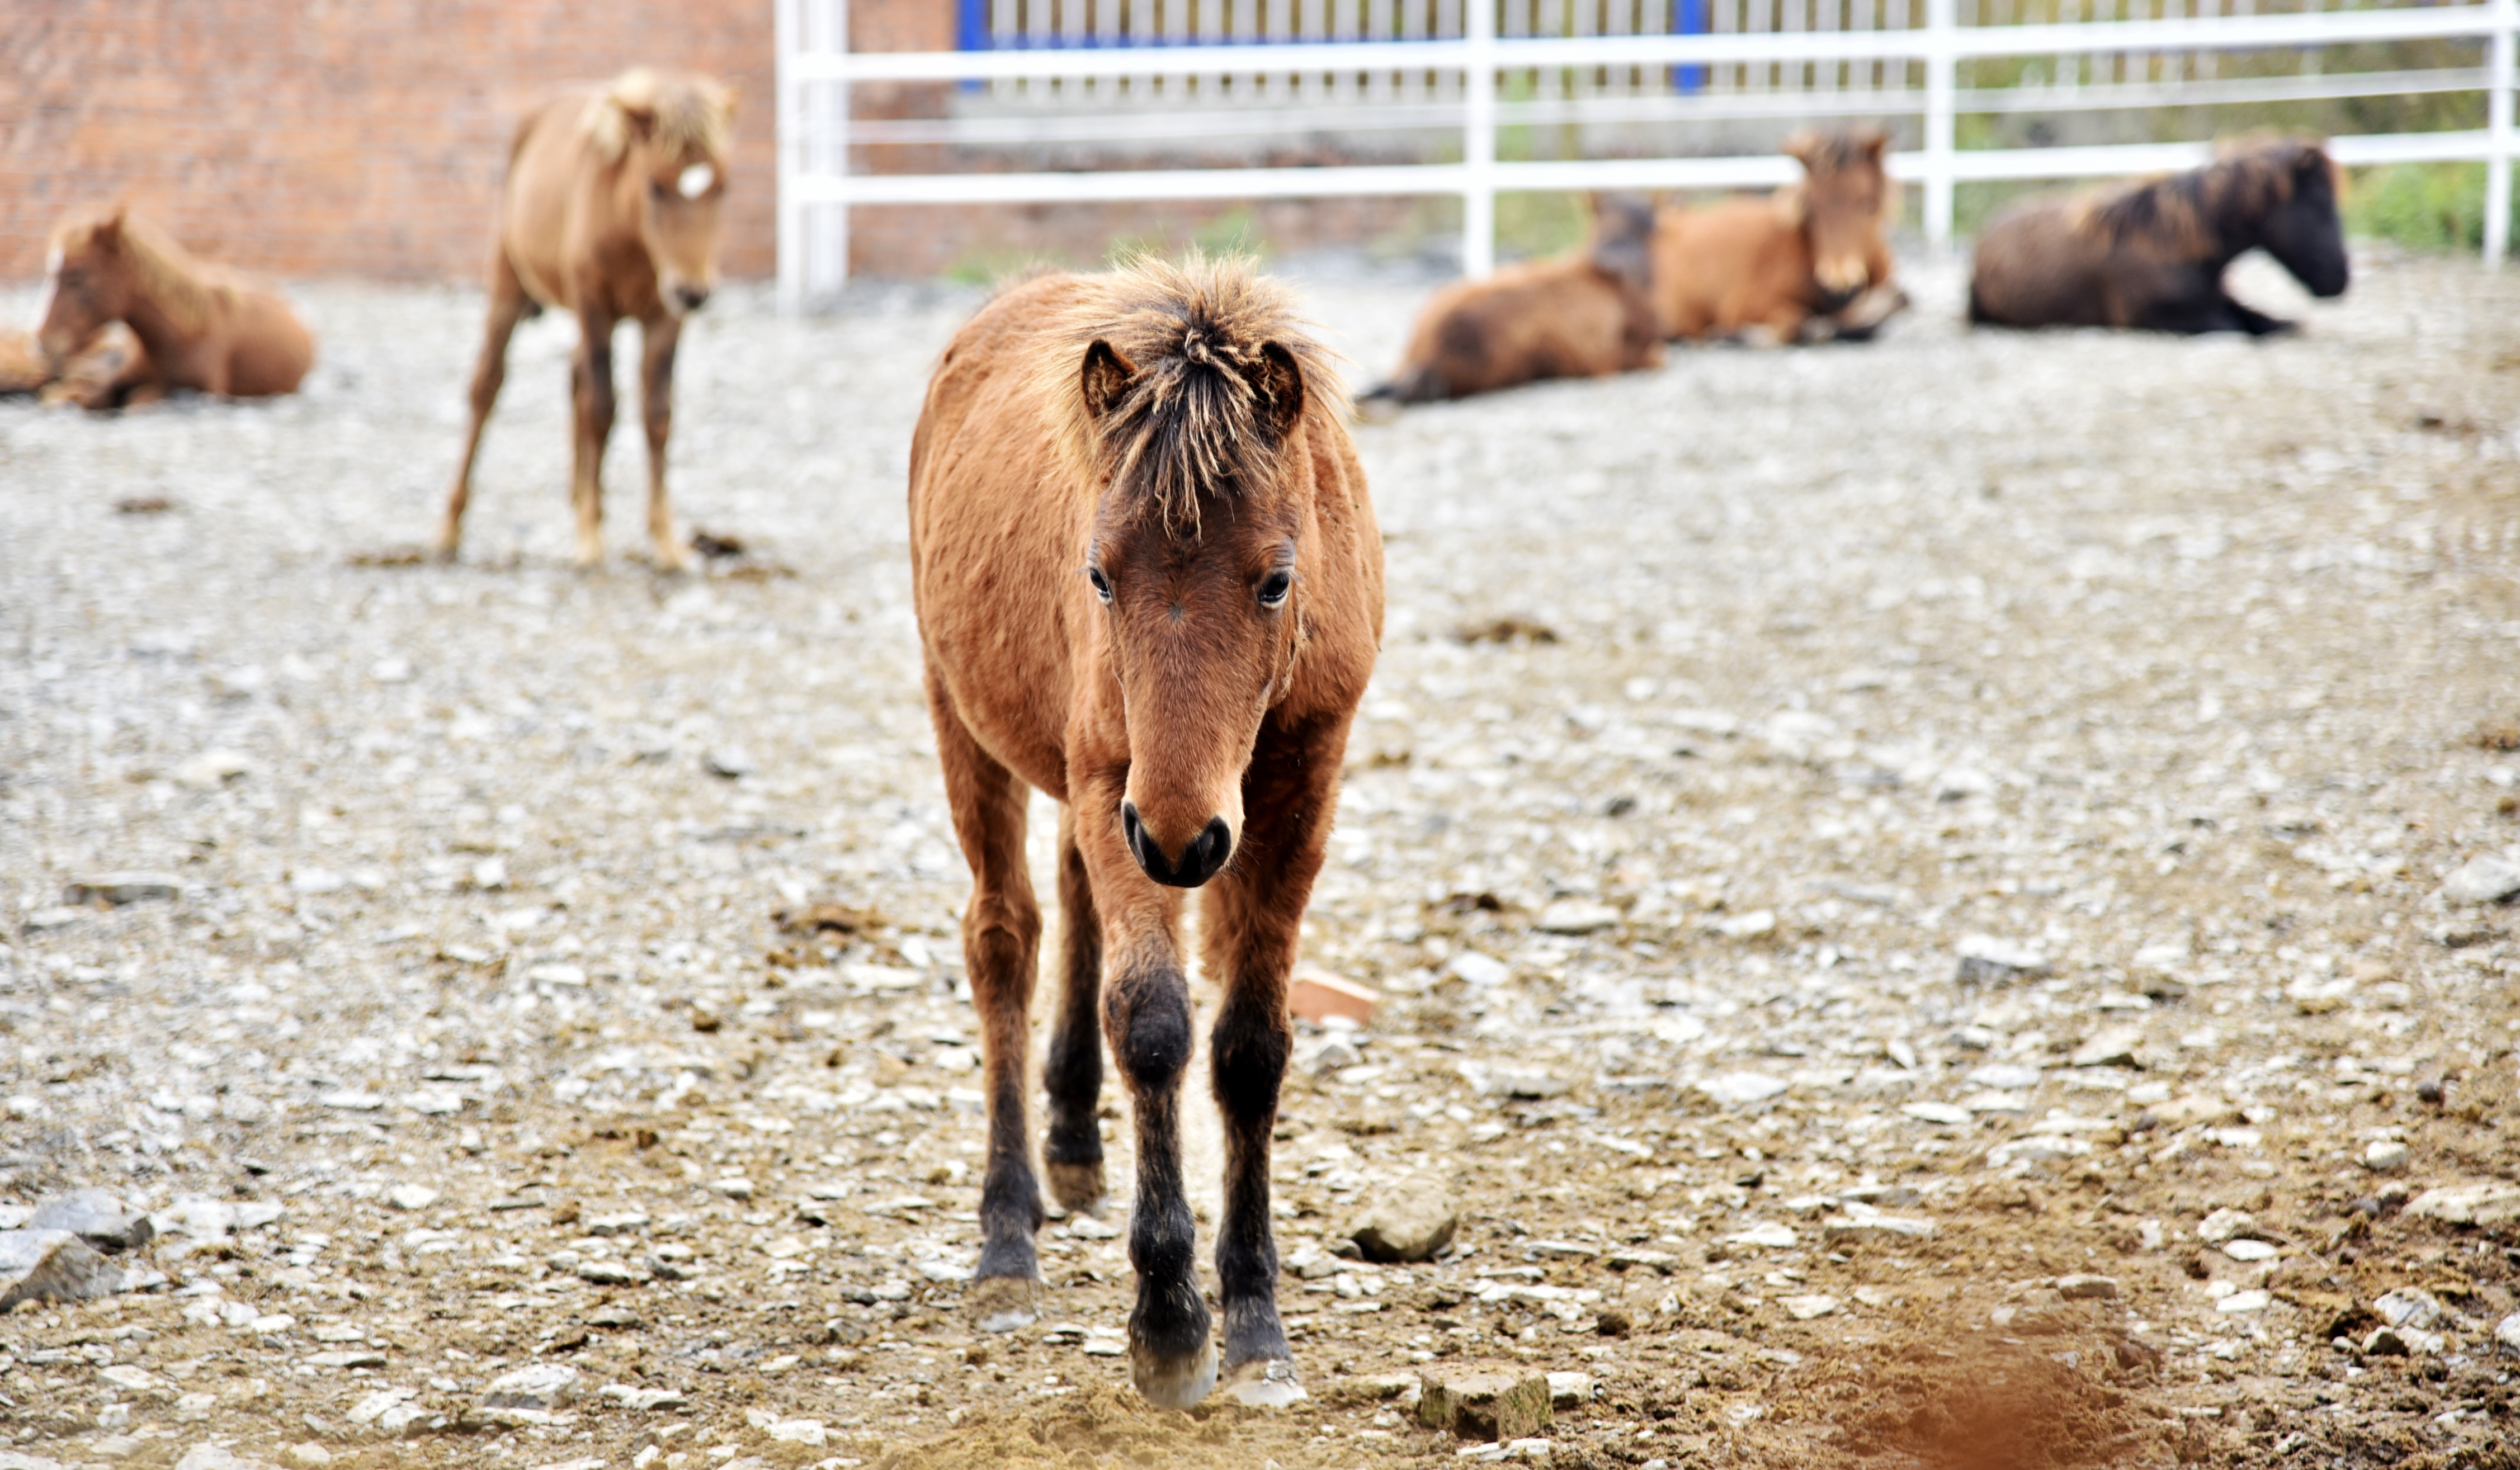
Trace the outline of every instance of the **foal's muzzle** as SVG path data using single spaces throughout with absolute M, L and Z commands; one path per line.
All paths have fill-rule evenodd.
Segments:
M 673 287 L 673 293 L 684 311 L 696 311 L 705 303 L 710 293 L 706 287 L 684 284 Z
M 1211 817 L 1199 833 L 1187 845 L 1177 862 L 1168 858 L 1146 826 L 1134 802 L 1124 800 L 1121 810 L 1124 838 L 1133 857 L 1148 877 L 1162 884 L 1185 888 L 1197 888 L 1224 867 L 1233 850 L 1233 834 L 1222 817 Z

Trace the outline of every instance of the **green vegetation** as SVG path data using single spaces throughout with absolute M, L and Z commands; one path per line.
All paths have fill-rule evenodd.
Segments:
M 2349 236 L 2388 241 L 2414 249 L 2469 251 L 2481 248 L 2484 234 L 2486 164 L 2438 162 L 2381 165 L 2357 171 L 2347 198 L 2346 218 Z

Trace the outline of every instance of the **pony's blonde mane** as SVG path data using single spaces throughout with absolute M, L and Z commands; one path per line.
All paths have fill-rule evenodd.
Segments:
M 627 70 L 604 85 L 589 102 L 582 120 L 588 136 L 606 163 L 619 163 L 631 142 L 633 113 L 651 118 L 652 138 L 669 157 L 722 159 L 729 145 L 736 95 L 733 89 L 713 79 L 690 73 L 669 73 L 643 67 Z
M 1256 273 L 1247 256 L 1209 257 L 1193 248 L 1178 265 L 1145 254 L 1128 259 L 1108 274 L 1084 279 L 1085 290 L 1039 339 L 1043 350 L 1031 369 L 1054 435 L 1073 481 L 1095 489 L 1116 486 L 1175 526 L 1196 527 L 1202 494 L 1233 493 L 1277 479 L 1282 443 L 1264 414 L 1257 381 L 1275 370 L 1262 349 L 1275 343 L 1298 366 L 1305 402 L 1295 418 L 1315 407 L 1344 412 L 1344 387 L 1329 352 L 1314 340 L 1284 287 Z M 1087 406 L 1082 371 L 1087 352 L 1097 339 L 1106 343 L 1137 371 L 1116 402 L 1098 417 Z
M 196 334 L 208 330 L 215 315 L 231 303 L 244 279 L 227 268 L 198 260 L 153 224 L 119 205 L 83 211 L 72 216 L 56 229 L 51 243 L 67 256 L 87 247 L 105 226 L 115 225 L 115 252 L 128 264 L 136 290 L 161 308 L 179 331 Z

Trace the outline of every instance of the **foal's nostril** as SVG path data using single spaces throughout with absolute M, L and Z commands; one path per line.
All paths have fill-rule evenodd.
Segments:
M 696 310 L 701 307 L 708 298 L 709 292 L 706 288 L 692 286 L 679 286 L 674 289 L 675 295 L 686 310 Z

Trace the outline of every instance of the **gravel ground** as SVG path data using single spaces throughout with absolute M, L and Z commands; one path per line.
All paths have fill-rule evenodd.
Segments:
M 685 517 L 747 550 L 680 580 L 636 563 L 639 445 L 617 435 L 609 568 L 567 569 L 563 322 L 529 326 L 487 447 L 463 565 L 397 565 L 435 519 L 480 304 L 465 292 L 307 289 L 324 354 L 306 394 L 267 406 L 184 402 L 111 419 L 0 408 L 0 1228 L 79 1185 L 157 1213 L 117 1294 L 0 1316 L 0 1464 L 723 1466 L 1452 1463 L 1456 1442 L 1411 1417 L 1412 1377 L 1479 1362 L 1559 1372 L 1555 1463 L 2513 1464 L 2520 1359 L 2515 926 L 2498 863 L 2520 862 L 2519 285 L 2456 262 L 2370 258 L 2346 301 L 2314 307 L 2267 269 L 2242 293 L 2312 324 L 2283 342 L 1966 334 L 1956 270 L 1917 271 L 1918 311 L 1866 348 L 1678 351 L 1664 371 L 1424 409 L 1357 431 L 1388 535 L 1393 615 L 1305 958 L 1387 995 L 1364 1032 L 1304 1030 L 1278 1137 L 1285 1303 L 1312 1403 L 1157 1415 L 1128 1395 L 1117 1341 L 1132 1286 L 1113 1212 L 1051 1225 L 1043 1322 L 985 1338 L 963 1315 L 982 1133 L 954 925 L 965 895 L 919 691 L 901 511 L 907 441 L 928 361 L 976 297 L 896 289 L 799 323 L 736 290 L 686 337 L 675 460 Z M 1448 1190 L 1462 1227 L 1439 1261 L 1378 1268 L 1334 1253 L 1362 1205 L 1413 1178 Z M 1363 379 L 1391 365 L 1424 285 L 1325 273 L 1307 287 Z M 171 880 L 97 900 L 69 885 L 131 870 Z M 1212 1121 L 1192 1169 L 1214 1202 Z

